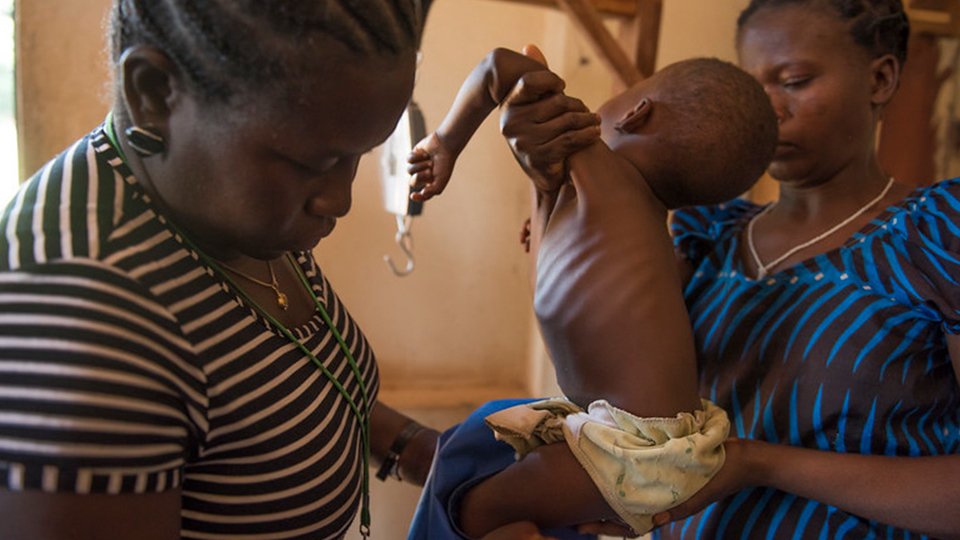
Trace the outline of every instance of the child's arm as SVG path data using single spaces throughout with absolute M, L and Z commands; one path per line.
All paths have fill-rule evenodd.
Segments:
M 546 65 L 517 52 L 502 48 L 498 48 L 489 53 L 471 73 L 461 87 L 450 110 L 436 131 L 418 143 L 408 158 L 408 172 L 414 176 L 413 187 L 419 190 L 411 196 L 416 200 L 426 200 L 442 192 L 449 180 L 455 161 L 473 135 L 492 110 L 500 104 L 521 77 L 528 72 L 547 70 Z M 563 82 L 558 77 L 556 85 L 548 93 L 563 91 Z

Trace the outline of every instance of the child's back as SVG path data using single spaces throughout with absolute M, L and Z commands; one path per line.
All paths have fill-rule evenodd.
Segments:
M 760 177 L 776 146 L 776 118 L 762 89 L 748 74 L 728 63 L 713 59 L 694 59 L 674 64 L 610 100 L 600 109 L 604 139 L 568 158 L 569 181 L 562 185 L 546 222 L 538 255 L 535 310 L 564 395 L 582 407 L 600 398 L 637 416 L 664 417 L 698 409 L 695 350 L 672 245 L 666 226 L 667 208 L 720 202 L 741 195 Z

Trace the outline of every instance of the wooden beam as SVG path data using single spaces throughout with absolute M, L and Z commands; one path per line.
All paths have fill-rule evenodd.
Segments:
M 637 13 L 634 19 L 636 40 L 635 63 L 643 77 L 650 77 L 656 69 L 656 59 L 658 50 L 659 36 L 662 14 L 662 0 L 636 0 Z
M 556 0 L 559 4 L 568 14 L 577 26 L 587 35 L 600 57 L 613 71 L 625 86 L 629 87 L 643 79 L 641 73 L 628 57 L 620 45 L 607 29 L 597 11 L 588 0 Z
M 590 0 L 590 3 L 597 12 L 608 15 L 627 17 L 632 17 L 636 15 L 637 11 L 636 0 Z M 557 8 L 558 4 L 556 0 L 509 0 L 514 2 L 528 4 Z
M 915 9 L 948 11 L 951 4 L 956 4 L 958 0 L 911 0 L 909 3 L 909 7 Z
M 878 149 L 881 164 L 886 172 L 902 181 L 922 185 L 935 182 L 937 174 L 935 160 L 937 141 L 935 119 L 937 98 L 945 79 L 945 73 L 939 71 L 941 53 L 939 39 L 931 34 L 917 34 L 911 36 L 908 49 L 908 62 L 904 65 L 900 87 L 893 99 L 885 108 Z
M 960 0 L 912 0 L 906 5 L 906 10 L 911 23 L 911 32 L 918 34 L 930 34 L 940 36 L 960 37 Z
M 624 87 L 631 86 L 654 72 L 659 40 L 659 32 L 662 15 L 662 0 L 508 0 L 513 2 L 556 7 L 563 9 L 579 29 L 584 32 L 600 58 L 615 74 Z M 611 35 L 599 14 L 602 14 L 633 18 L 632 35 L 632 47 L 627 47 L 633 54 L 633 62 L 618 41 Z

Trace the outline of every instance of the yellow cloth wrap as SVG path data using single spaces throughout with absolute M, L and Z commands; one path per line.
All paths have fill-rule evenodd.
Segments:
M 611 508 L 638 533 L 645 534 L 653 528 L 652 516 L 685 501 L 702 488 L 722 466 L 725 458 L 723 443 L 729 434 L 730 423 L 725 411 L 708 400 L 702 400 L 703 410 L 679 414 L 674 418 L 640 418 L 600 400 L 591 403 L 586 412 L 565 398 L 552 398 L 503 410 L 488 416 L 485 420 L 499 439 L 512 445 L 520 459 L 538 446 L 565 440 L 573 453 L 597 486 Z

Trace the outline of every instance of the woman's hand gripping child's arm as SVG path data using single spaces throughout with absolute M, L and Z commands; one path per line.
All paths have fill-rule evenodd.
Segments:
M 585 146 L 599 137 L 599 118 L 588 110 L 581 101 L 562 95 L 566 82 L 548 70 L 542 53 L 535 46 L 527 45 L 523 54 L 500 48 L 491 51 L 470 74 L 458 93 L 450 110 L 436 131 L 417 143 L 408 157 L 408 171 L 413 177 L 410 185 L 416 190 L 410 197 L 416 201 L 425 201 L 442 192 L 449 181 L 456 161 L 470 139 L 490 112 L 506 100 L 522 93 L 523 99 L 537 101 L 548 95 L 555 95 L 556 115 L 538 120 L 545 123 L 561 121 L 566 123 L 571 134 L 564 139 L 583 142 L 576 147 Z M 557 190 L 562 179 L 562 160 L 558 169 L 536 185 L 538 190 Z M 533 141 L 539 145 L 550 141 Z

